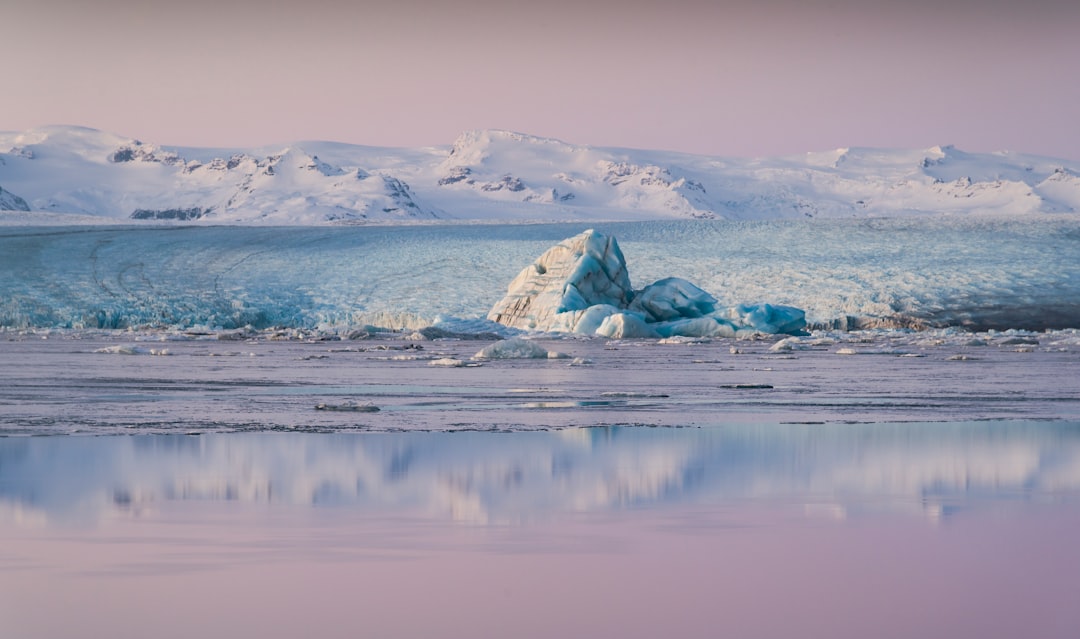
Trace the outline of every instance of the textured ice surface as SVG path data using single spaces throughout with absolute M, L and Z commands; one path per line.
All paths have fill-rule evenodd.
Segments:
M 503 294 L 509 279 L 554 244 L 583 230 L 578 224 L 308 228 L 223 228 L 0 227 L 0 325 L 15 327 L 264 327 L 362 329 L 366 325 L 415 329 L 446 317 L 455 326 L 494 330 L 481 318 Z M 743 222 L 652 222 L 594 225 L 604 234 L 617 236 L 636 286 L 675 276 L 689 281 L 716 297 L 721 307 L 768 302 L 805 309 L 809 323 L 839 327 L 964 325 L 973 328 L 1019 328 L 1074 327 L 1080 322 L 1080 221 L 1049 217 L 1011 221 L 945 217 L 898 220 Z
M 536 261 L 523 269 L 510 283 L 505 297 L 494 305 L 488 314 L 488 319 L 516 328 L 536 330 L 551 330 L 555 325 L 574 333 L 578 323 L 562 313 L 578 317 L 593 306 L 625 308 L 633 295 L 624 257 L 619 249 L 616 239 L 589 230 L 558 243 L 544 252 Z

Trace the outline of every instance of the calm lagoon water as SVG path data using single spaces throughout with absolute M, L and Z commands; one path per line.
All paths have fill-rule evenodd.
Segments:
M 66 637 L 81 634 L 116 637 L 264 636 L 494 637 L 611 636 L 1072 637 L 1080 626 L 1074 595 L 1080 587 L 1080 553 L 1074 544 L 1080 527 L 1080 423 L 982 422 L 949 424 L 755 425 L 686 429 L 617 427 L 530 432 L 296 433 L 0 438 L 0 609 L 7 637 Z
M 801 350 L 773 350 L 773 341 L 716 341 L 702 344 L 545 340 L 568 359 L 488 361 L 473 369 L 430 366 L 433 357 L 470 357 L 486 341 L 411 342 L 399 337 L 338 343 L 265 338 L 234 342 L 201 335 L 28 331 L 5 333 L 0 348 L 0 607 L 0 637 L 244 637 L 504 637 L 601 636 L 642 637 L 1076 637 L 1080 631 L 1080 549 L 1080 380 L 1074 334 L 863 333 L 821 337 Z M 372 403 L 379 412 L 315 410 Z

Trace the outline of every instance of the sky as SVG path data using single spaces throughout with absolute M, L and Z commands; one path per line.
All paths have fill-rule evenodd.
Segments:
M 358 0 L 3 0 L 0 22 L 8 26 L 0 50 L 0 130 L 17 131 L 49 124 L 78 124 L 165 145 L 239 147 L 318 139 L 381 146 L 448 145 L 464 130 L 497 127 L 587 145 L 661 149 L 731 157 L 762 157 L 855 146 L 917 148 L 949 143 L 968 151 L 1008 150 L 1080 160 L 1080 3 L 1073 0 L 599 0 L 455 0 Z

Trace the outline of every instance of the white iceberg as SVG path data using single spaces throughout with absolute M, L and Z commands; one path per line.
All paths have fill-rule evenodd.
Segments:
M 588 230 L 551 247 L 535 262 L 520 272 L 509 285 L 507 293 L 489 312 L 488 319 L 510 327 L 530 330 L 602 335 L 610 338 L 735 337 L 740 331 L 776 334 L 802 334 L 806 326 L 805 311 L 794 307 L 766 304 L 742 304 L 728 308 L 719 308 L 715 297 L 689 281 L 674 277 L 662 279 L 636 291 L 632 289 L 624 258 L 614 237 L 607 237 L 593 230 Z
M 607 238 L 591 229 L 549 249 L 535 262 L 520 272 L 509 285 L 507 295 L 491 309 L 487 319 L 516 328 L 535 330 L 551 330 L 557 314 L 573 311 L 583 311 L 595 305 L 608 305 L 618 308 L 626 308 L 631 299 L 632 291 L 623 256 L 614 238 Z

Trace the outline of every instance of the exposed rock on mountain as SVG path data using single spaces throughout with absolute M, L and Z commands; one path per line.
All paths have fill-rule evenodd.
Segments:
M 30 211 L 30 207 L 24 199 L 0 187 L 0 210 Z

